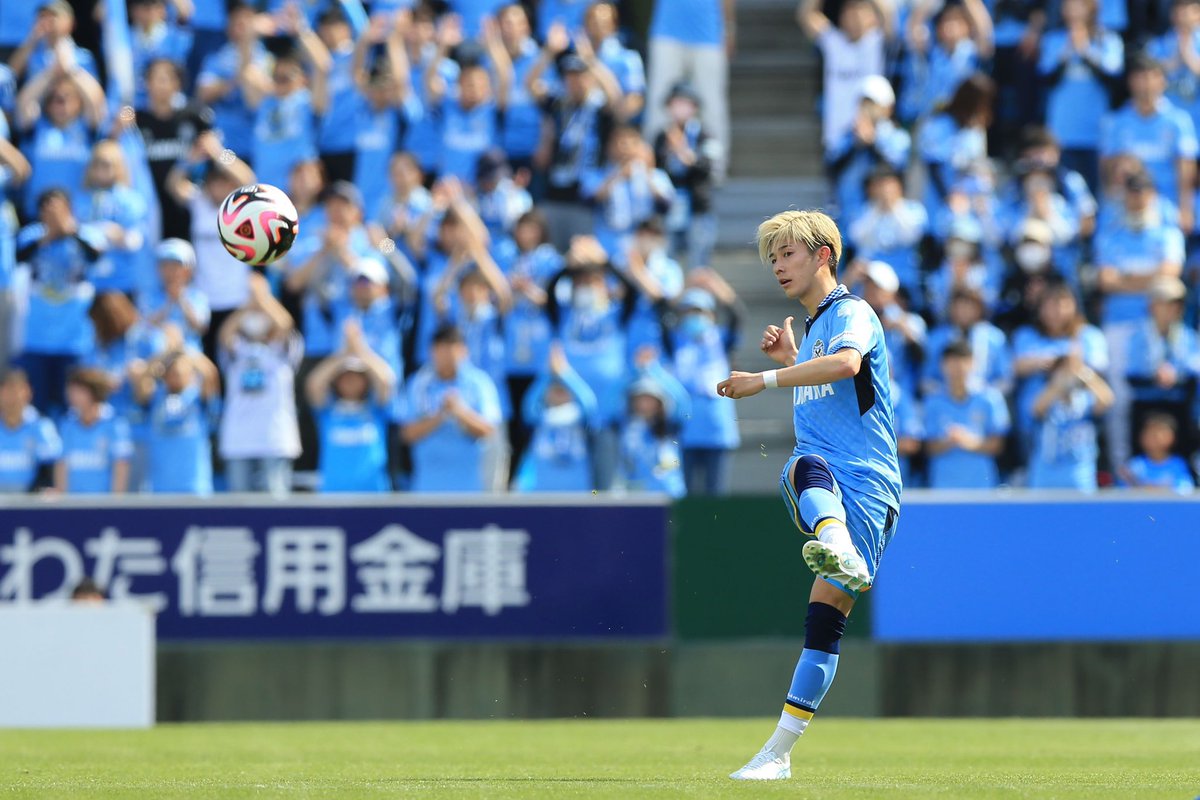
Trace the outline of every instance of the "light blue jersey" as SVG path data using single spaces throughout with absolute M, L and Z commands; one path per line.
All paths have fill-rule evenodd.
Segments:
M 471 436 L 455 421 L 447 419 L 425 438 L 412 445 L 413 471 L 412 491 L 416 492 L 481 491 L 483 487 L 480 465 L 486 442 Z M 420 368 L 408 384 L 408 412 L 412 421 L 432 415 L 440 409 L 447 394 L 455 391 L 465 404 L 494 426 L 501 423 L 500 401 L 496 387 L 486 373 L 467 363 L 461 363 L 455 378 L 442 380 L 430 365 Z
M 944 391 L 933 394 L 925 400 L 925 426 L 928 439 L 941 439 L 947 436 L 951 428 L 956 426 L 982 438 L 1006 435 L 1010 428 L 1010 416 L 1003 395 L 993 387 L 983 387 L 968 392 L 963 398 L 959 399 Z M 1000 482 L 995 458 L 987 454 L 969 451 L 960 447 L 953 447 L 941 453 L 930 457 L 929 487 L 935 489 L 975 489 L 994 488 Z
M 150 401 L 148 415 L 150 433 L 149 440 L 149 485 L 152 492 L 210 495 L 213 490 L 209 402 L 202 396 L 199 386 L 192 384 L 179 393 L 172 393 L 159 385 Z
M 1168 489 L 1180 493 L 1189 493 L 1195 489 L 1195 483 L 1186 461 L 1178 455 L 1171 455 L 1161 461 L 1155 461 L 1144 455 L 1139 455 L 1130 460 L 1127 465 L 1127 469 L 1134 479 L 1136 486 Z
M 1195 159 L 1199 147 L 1191 118 L 1186 111 L 1177 107 L 1165 98 L 1161 98 L 1150 115 L 1143 117 L 1131 103 L 1105 116 L 1101 126 L 1100 155 L 1106 158 L 1122 154 L 1134 155 L 1143 162 L 1151 176 L 1159 193 L 1173 202 L 1179 202 L 1176 166 L 1178 159 Z
M 0 493 L 24 493 L 32 487 L 40 465 L 56 461 L 61 455 L 62 444 L 52 421 L 41 416 L 32 406 L 27 406 L 22 413 L 20 423 L 14 428 L 10 428 L 0 419 Z
M 1092 394 L 1083 388 L 1075 388 L 1065 397 L 1052 404 L 1043 419 L 1039 420 L 1034 440 L 1034 450 L 1030 466 L 1029 488 L 1038 489 L 1078 489 L 1084 491 L 1095 491 L 1097 487 L 1097 471 L 1096 462 L 1098 454 L 1097 427 L 1095 421 L 1095 403 Z
M 387 473 L 387 428 L 388 406 L 375 403 L 334 400 L 317 413 L 317 423 L 320 436 L 319 459 L 322 492 L 385 492 L 391 488 Z
M 85 424 L 73 410 L 61 423 L 62 456 L 67 472 L 67 492 L 73 494 L 83 493 L 87 494 L 108 493 L 112 490 L 112 471 L 116 462 L 129 460 L 133 454 L 133 446 L 128 422 L 116 415 L 111 405 L 103 404 L 98 419 L 91 425 Z
M 858 375 L 829 384 L 795 387 L 793 394 L 795 431 L 797 443 L 793 455 L 817 455 L 823 458 L 846 494 L 872 497 L 898 512 L 902 487 L 894 426 L 889 363 L 882 325 L 869 305 L 840 286 L 822 301 L 800 344 L 796 364 L 851 348 L 863 357 Z

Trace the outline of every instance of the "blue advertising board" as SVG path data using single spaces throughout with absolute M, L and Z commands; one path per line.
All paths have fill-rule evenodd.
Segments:
M 1087 498 L 989 493 L 955 499 L 936 495 L 927 502 L 905 498 L 897 534 L 887 549 L 872 596 L 873 636 L 885 642 L 1110 641 L 1200 639 L 1200 500 L 1170 495 L 1114 495 Z
M 93 576 L 115 600 L 138 601 L 157 611 L 159 639 L 314 638 L 416 637 L 420 638 L 567 639 L 662 637 L 668 632 L 667 506 L 662 500 L 529 503 L 446 499 L 442 503 L 313 499 L 243 504 L 137 500 L 135 505 L 33 502 L 0 510 L 0 604 L 64 599 L 83 575 Z

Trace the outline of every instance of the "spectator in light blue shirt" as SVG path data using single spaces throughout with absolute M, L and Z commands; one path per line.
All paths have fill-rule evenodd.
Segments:
M 525 423 L 532 431 L 531 443 L 519 462 L 514 483 L 515 491 L 586 491 L 593 488 L 589 440 L 597 409 L 595 395 L 579 375 L 571 369 L 561 348 L 549 350 L 548 367 L 531 386 L 524 399 L 522 413 Z
M 76 22 L 73 6 L 65 0 L 45 0 L 39 3 L 33 2 L 28 4 L 37 8 L 34 24 L 21 30 L 28 31 L 28 36 L 9 59 L 9 65 L 18 78 L 31 81 L 44 74 L 56 64 L 61 64 L 64 70 L 69 71 L 77 65 L 93 77 L 97 77 L 97 65 L 91 52 L 77 44 L 72 36 Z
M 683 416 L 678 438 L 682 451 L 685 480 L 689 494 L 716 496 L 729 493 L 733 452 L 741 443 L 735 411 L 716 394 L 715 387 L 731 371 L 730 361 L 737 344 L 739 318 L 734 308 L 736 298 L 731 287 L 712 273 L 704 271 L 691 277 L 693 285 L 683 293 L 676 305 L 678 316 L 677 323 L 664 331 L 663 341 L 664 353 L 675 377 L 687 392 L 689 413 Z
M 372 240 L 379 241 L 386 237 L 392 239 L 399 250 L 411 259 L 415 260 L 415 250 L 424 250 L 425 244 L 423 240 L 426 220 L 431 211 L 432 195 L 423 185 L 423 174 L 414 154 L 401 151 L 390 156 L 388 172 L 389 185 L 387 193 L 379 199 L 376 206 L 369 210 L 371 214 Z M 418 247 L 413 247 L 414 241 L 418 241 Z
M 317 146 L 330 181 L 353 179 L 355 174 L 355 143 L 358 131 L 357 124 L 362 106 L 362 101 L 356 84 L 354 63 L 356 24 L 360 35 L 364 27 L 362 18 L 353 19 L 346 13 L 351 4 L 339 3 L 322 12 L 317 21 L 316 30 L 320 41 L 329 55 L 329 66 L 327 89 L 329 101 L 317 109 L 320 121 Z M 356 3 L 360 15 L 362 3 Z
M 320 439 L 319 456 L 320 492 L 384 492 L 391 488 L 387 472 L 389 410 L 398 378 L 384 359 L 369 346 L 361 328 L 352 324 L 346 327 L 342 349 L 319 363 L 306 380 L 306 394 L 310 405 L 316 413 Z
M 478 159 L 500 138 L 501 122 L 512 76 L 511 63 L 502 58 L 492 63 L 498 85 L 493 89 L 491 75 L 482 63 L 461 64 L 456 87 L 449 86 L 440 72 L 440 64 L 462 40 L 462 31 L 451 18 L 443 21 L 438 34 L 438 52 L 423 74 L 426 109 L 440 125 L 442 142 L 441 159 L 437 169 L 439 178 L 454 177 L 466 185 L 473 185 Z
M 944 246 L 944 259 L 941 265 L 927 280 L 927 299 L 929 312 L 939 321 L 945 320 L 951 296 L 956 289 L 965 287 L 973 290 L 979 294 L 990 314 L 996 304 L 1001 286 L 1001 273 L 996 262 L 989 262 L 984 253 L 982 228 L 972 220 L 965 218 L 957 221 L 950 230 Z
M 76 494 L 119 494 L 128 491 L 129 464 L 133 449 L 129 426 L 106 401 L 108 394 L 108 377 L 99 369 L 77 368 L 67 380 L 66 391 L 70 411 L 61 424 L 62 456 L 55 469 L 55 488 L 60 492 Z
M 1099 187 L 1099 169 L 1100 123 L 1109 108 L 1124 66 L 1124 47 L 1119 35 L 1100 28 L 1096 0 L 1063 0 L 1064 27 L 1048 32 L 1042 39 L 1039 66 L 1040 75 L 1050 87 L 1047 112 L 1047 125 L 1062 145 L 1064 165 L 1081 173 L 1092 187 Z
M 594 205 L 594 232 L 602 247 L 611 254 L 622 254 L 629 248 L 635 229 L 651 217 L 663 215 L 673 202 L 675 191 L 669 176 L 654 166 L 652 153 L 635 128 L 626 126 L 615 129 L 609 140 L 607 161 L 601 168 L 584 172 L 580 194 Z
M 52 421 L 40 415 L 32 405 L 32 393 L 26 374 L 18 368 L 9 368 L 0 375 L 0 494 L 28 492 L 51 484 L 51 468 L 61 455 L 61 441 Z
M 521 4 L 513 2 L 503 6 L 496 12 L 500 44 L 505 52 L 499 59 L 506 58 L 511 65 L 512 77 L 509 83 L 508 96 L 504 102 L 506 111 L 500 143 L 515 171 L 530 170 L 541 138 L 541 109 L 527 86 L 528 74 L 538 59 L 539 47 L 530 34 L 529 16 Z M 498 60 L 493 46 L 489 50 L 494 81 L 497 77 L 497 68 L 494 62 Z
M 1055 362 L 1048 381 L 1034 402 L 1033 413 L 1036 422 L 1029 471 L 1029 487 L 1036 489 L 1076 489 L 1089 492 L 1097 489 L 1098 436 L 1095 420 L 1112 406 L 1114 394 L 1102 377 L 1084 364 L 1078 356 L 1064 356 Z
M 682 387 L 660 367 L 653 364 L 643 368 L 641 375 L 628 388 L 628 411 L 621 432 L 620 462 L 622 482 L 628 490 L 660 492 L 674 498 L 682 497 L 687 493 L 677 435 L 678 426 L 687 412 Z
M 1074 292 L 1064 281 L 1049 283 L 1043 291 L 1037 307 L 1035 324 L 1019 328 L 1013 336 L 1014 371 L 1018 381 L 1016 420 L 1018 428 L 1022 433 L 1031 432 L 1034 422 L 1033 403 L 1043 390 L 1053 367 L 1063 356 L 1074 355 L 1095 372 L 1103 373 L 1109 370 L 1108 346 L 1101 331 L 1087 323 Z
M 1158 192 L 1179 207 L 1181 229 L 1191 232 L 1194 222 L 1195 160 L 1200 147 L 1192 121 L 1187 112 L 1175 106 L 1164 97 L 1166 83 L 1161 64 L 1144 55 L 1129 60 L 1128 80 L 1131 97 L 1130 103 L 1104 117 L 1102 125 L 1100 156 L 1106 160 L 1125 153 L 1137 156 L 1148 171 Z
M 389 191 L 389 163 L 397 149 L 402 133 L 420 114 L 419 103 L 412 90 L 402 31 L 399 27 L 388 34 L 374 23 L 359 36 L 354 51 L 354 79 L 359 101 L 355 125 L 353 182 L 363 192 L 366 213 L 373 215 Z M 368 62 L 368 51 L 382 42 L 385 57 L 371 66 Z M 376 17 L 382 21 L 387 17 Z
M 51 188 L 62 187 L 72 197 L 81 190 L 96 131 L 105 112 L 104 94 L 95 80 L 85 73 L 79 72 L 56 79 L 50 71 L 27 82 L 18 96 L 16 120 L 18 129 L 22 131 L 22 150 L 31 164 L 32 172 L 24 188 L 24 211 L 28 217 L 37 213 L 37 202 L 42 193 Z
M 1009 413 L 1004 396 L 996 388 L 971 382 L 975 370 L 971 345 L 964 341 L 957 341 L 945 347 L 940 354 L 943 388 L 930 394 L 924 401 L 925 431 L 928 451 L 930 455 L 929 484 L 932 489 L 987 489 L 997 487 L 999 480 L 996 459 L 1004 447 L 1004 441 L 1010 427 Z
M 97 291 L 119 291 L 132 294 L 148 289 L 152 284 L 150 255 L 146 250 L 146 231 L 149 215 L 148 201 L 133 186 L 125 156 L 119 144 L 112 139 L 99 141 L 93 148 L 81 191 L 74 199 L 76 215 L 81 224 L 88 224 L 103 232 L 107 240 L 106 256 L 98 262 L 92 274 L 92 281 Z
M 938 13 L 933 25 L 934 37 L 931 43 L 927 19 L 931 3 L 915 3 L 907 21 L 908 56 L 904 72 L 904 94 L 901 100 L 901 118 L 908 122 L 922 120 L 950 102 L 957 89 L 978 68 L 981 58 L 989 58 L 992 50 L 990 17 L 981 0 L 967 0 L 960 4 L 945 4 Z
M 1156 278 L 1149 286 L 1149 316 L 1137 322 L 1129 341 L 1129 359 L 1125 376 L 1131 390 L 1133 428 L 1151 412 L 1163 412 L 1174 416 L 1184 434 L 1181 439 L 1186 450 L 1192 445 L 1191 424 L 1194 415 L 1197 380 L 1200 375 L 1200 344 L 1196 331 L 1183 321 L 1184 304 L 1187 297 L 1187 288 L 1180 278 Z
M 513 180 L 507 158 L 503 150 L 494 147 L 481 155 L 475 168 L 475 202 L 482 220 L 493 244 L 507 241 L 518 219 L 532 208 L 533 202 L 529 192 Z
M 925 351 L 922 388 L 926 394 L 943 388 L 941 353 L 954 342 L 965 342 L 971 350 L 971 383 L 972 388 L 989 386 L 1007 394 L 1013 382 L 1011 357 L 1006 336 L 1001 330 L 987 320 L 985 302 L 977 290 L 964 286 L 952 291 L 945 323 L 930 331 Z
M 92 228 L 80 226 L 72 214 L 67 193 L 59 188 L 45 191 L 38 204 L 40 221 L 22 228 L 17 240 L 17 259 L 27 273 L 28 283 L 21 364 L 28 374 L 34 393 L 34 401 L 40 410 L 52 416 L 62 408 L 62 390 L 67 372 L 94 347 L 94 330 L 87 313 L 95 295 L 91 273 L 105 246 L 102 236 Z
M 138 298 L 139 311 L 148 325 L 161 329 L 169 325 L 175 326 L 180 332 L 187 347 L 200 349 L 211 320 L 211 311 L 206 297 L 192 283 L 195 265 L 195 252 L 191 244 L 181 239 L 165 239 L 155 249 L 158 273 L 158 285 L 150 291 L 140 294 Z
M 148 362 L 131 365 L 130 376 L 137 402 L 145 408 L 148 432 L 148 457 L 147 474 L 149 491 L 156 492 L 209 496 L 213 490 L 210 430 L 219 397 L 220 381 L 216 366 L 197 350 L 170 349 Z
M 1167 80 L 1166 96 L 1172 103 L 1188 112 L 1192 119 L 1194 128 L 1200 121 L 1200 0 L 1174 0 L 1171 9 L 1171 28 L 1147 44 L 1147 52 L 1161 63 Z
M 407 420 L 402 430 L 404 439 L 412 448 L 413 468 L 412 491 L 417 492 L 478 492 L 484 488 L 483 459 L 485 443 L 501 423 L 499 397 L 496 387 L 487 374 L 471 365 L 466 344 L 460 331 L 451 324 L 435 330 L 429 362 L 414 374 L 408 385 Z
M 228 42 L 205 59 L 196 80 L 196 94 L 199 101 L 213 108 L 214 127 L 220 134 L 223 145 L 244 160 L 248 160 L 254 151 L 255 112 L 247 101 L 247 92 L 265 94 L 270 89 L 271 57 L 260 40 L 255 27 L 257 14 L 255 8 L 245 0 L 234 0 L 229 5 L 226 30 Z
M 918 389 L 919 369 L 927 337 L 927 325 L 920 315 L 906 309 L 897 298 L 902 286 L 895 271 L 883 261 L 872 261 L 863 266 L 862 297 L 877 314 L 884 330 L 884 339 L 888 354 L 893 379 L 907 393 L 915 397 Z
M 825 159 L 833 184 L 838 218 L 845 226 L 858 218 L 862 208 L 867 203 L 867 181 L 878 165 L 887 165 L 898 172 L 906 168 L 911 148 L 911 138 L 907 132 L 893 123 L 890 119 L 895 101 L 894 91 L 886 78 L 877 74 L 864 78 L 860 85 L 860 97 L 857 113 L 850 129 L 827 150 Z
M 902 174 L 890 165 L 878 165 L 866 178 L 866 191 L 868 202 L 844 229 L 856 249 L 856 261 L 881 261 L 892 267 L 898 280 L 918 309 L 924 307 L 924 298 L 918 248 L 929 227 L 929 219 L 925 208 L 920 202 L 904 197 Z
M 300 33 L 302 60 L 299 53 L 281 55 L 275 59 L 272 69 L 270 90 L 264 95 L 254 92 L 246 93 L 246 103 L 255 113 L 253 158 L 256 180 L 279 187 L 286 187 L 293 169 L 298 163 L 314 159 L 317 155 L 315 117 L 324 113 L 328 106 L 329 54 L 310 30 Z M 311 64 L 312 82 L 310 89 L 303 61 Z
M 584 19 L 584 29 L 590 45 L 596 56 L 615 77 L 622 91 L 622 99 L 616 110 L 617 120 L 634 124 L 638 121 L 645 105 L 646 77 L 641 56 L 636 51 L 623 46 L 618 34 L 619 24 L 617 5 L 606 0 L 598 0 L 588 7 Z
M 1140 453 L 1125 464 L 1122 473 L 1123 483 L 1128 486 L 1171 491 L 1182 494 L 1191 493 L 1195 488 L 1195 481 L 1186 461 L 1173 451 L 1176 444 L 1178 424 L 1172 416 L 1165 414 L 1155 414 L 1146 418 L 1139 431 Z
M 457 82 L 460 70 L 457 62 L 446 58 L 438 58 L 438 46 L 436 40 L 436 23 L 434 13 L 430 5 L 420 4 L 413 9 L 411 25 L 408 26 L 405 37 L 406 52 L 410 68 L 410 81 L 413 88 L 416 112 L 405 132 L 402 143 L 402 150 L 413 154 L 422 171 L 431 176 L 436 176 L 442 157 L 442 136 L 440 122 L 429 107 L 425 97 L 426 73 L 436 58 L 441 80 L 448 85 L 453 85 Z
M 596 489 L 603 490 L 611 489 L 616 463 L 615 430 L 625 406 L 624 390 L 628 380 L 628 327 L 637 307 L 639 292 L 626 276 L 612 268 L 604 251 L 593 237 L 577 237 L 567 256 L 567 266 L 552 278 L 547 289 L 547 311 L 556 339 L 561 341 L 569 361 L 597 396 L 599 425 L 593 446 Z M 558 289 L 564 279 L 571 280 L 570 304 L 561 302 Z M 619 283 L 625 291 L 623 297 L 617 298 L 612 281 Z
M 1156 278 L 1177 277 L 1181 274 L 1184 257 L 1184 237 L 1178 228 L 1163 221 L 1157 207 L 1154 188 L 1146 175 L 1134 173 L 1126 183 L 1124 218 L 1107 228 L 1098 231 L 1094 247 L 1097 287 L 1103 298 L 1102 325 L 1108 345 L 1115 402 L 1114 413 L 1108 417 L 1108 443 L 1115 463 L 1123 463 L 1129 456 L 1130 433 L 1128 416 L 1130 398 L 1125 377 L 1131 353 L 1130 342 L 1138 323 L 1149 311 L 1148 285 Z
M 511 407 L 515 410 L 523 409 L 523 400 L 535 377 L 542 371 L 550 352 L 551 328 L 545 309 L 547 302 L 546 288 L 552 277 L 562 268 L 562 258 L 549 242 L 549 233 L 544 215 L 536 209 L 528 212 L 519 219 L 514 229 L 515 256 L 503 265 L 512 290 L 513 304 L 504 320 L 505 350 L 507 362 L 506 378 Z M 514 463 L 520 464 L 532 430 L 525 424 L 522 415 L 514 413 L 510 423 L 509 435 Z
M 986 75 L 974 74 L 959 85 L 944 112 L 931 117 L 920 131 L 917 147 L 920 159 L 926 167 L 927 188 L 924 201 L 930 217 L 936 217 L 953 187 L 980 162 L 987 159 L 986 132 L 992 118 L 995 93 L 994 83 Z
M 147 65 L 156 60 L 164 59 L 176 64 L 180 69 L 184 69 L 193 43 L 193 35 L 190 29 L 180 25 L 178 19 L 170 20 L 166 0 L 132 0 L 128 3 L 135 84 L 134 107 L 140 109 L 146 107 L 147 93 L 145 76 Z

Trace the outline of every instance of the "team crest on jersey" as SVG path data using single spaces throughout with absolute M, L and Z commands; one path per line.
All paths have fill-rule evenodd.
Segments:
M 821 358 L 825 353 L 825 344 L 822 339 L 818 339 L 813 343 L 812 354 L 812 358 Z

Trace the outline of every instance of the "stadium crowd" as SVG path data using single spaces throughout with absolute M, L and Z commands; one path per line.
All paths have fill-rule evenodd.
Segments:
M 896 419 L 908 487 L 985 488 L 1000 484 L 1093 490 L 1100 485 L 1148 486 L 1190 492 L 1198 468 L 1196 382 L 1200 369 L 1197 323 L 1196 129 L 1200 106 L 1200 1 L 1057 0 L 1048 3 L 1025 0 L 914 0 L 894 6 L 882 0 L 843 0 L 836 9 L 803 0 L 796 17 L 824 58 L 822 137 L 834 211 L 848 242 L 843 278 L 876 308 L 886 330 L 896 388 Z
M 714 395 L 738 340 L 738 297 L 709 265 L 717 229 L 711 203 L 729 163 L 725 78 L 731 1 L 656 1 L 642 61 L 612 2 L 549 0 L 533 6 L 474 0 L 429 4 L 381 0 L 132 0 L 106 3 L 96 53 L 75 43 L 75 10 L 64 0 L 0 5 L 0 172 L 8 199 L 0 229 L 0 491 L 288 492 L 306 476 L 319 491 L 656 489 L 673 495 L 726 492 L 738 431 L 733 404 Z M 796 17 L 824 57 L 823 139 L 832 210 L 847 237 L 840 277 L 876 308 L 886 328 L 897 389 L 897 423 L 910 486 L 983 488 L 1000 484 L 1091 489 L 1102 483 L 1190 488 L 1200 353 L 1193 265 L 1200 69 L 1200 0 L 1038 2 L 801 0 Z M 300 234 L 288 256 L 266 269 L 250 270 L 225 252 L 215 225 L 218 204 L 233 188 L 256 180 L 285 188 L 300 212 Z
M 714 239 L 712 189 L 724 169 L 725 12 L 720 0 L 658 3 L 649 35 L 650 68 L 623 42 L 615 4 L 562 0 L 531 9 L 518 3 L 454 1 L 436 4 L 348 0 L 134 0 L 104 3 L 100 46 L 94 54 L 75 42 L 76 10 L 64 0 L 4 5 L 0 156 L 7 197 L 0 236 L 4 376 L 0 382 L 0 491 L 288 492 L 307 474 L 320 491 L 640 490 L 720 493 L 727 486 L 730 451 L 739 444 L 733 406 L 714 395 L 735 342 L 737 297 L 708 265 Z M 226 253 L 216 227 L 218 205 L 237 186 L 258 181 L 287 190 L 299 211 L 299 236 L 286 258 L 253 271 Z

